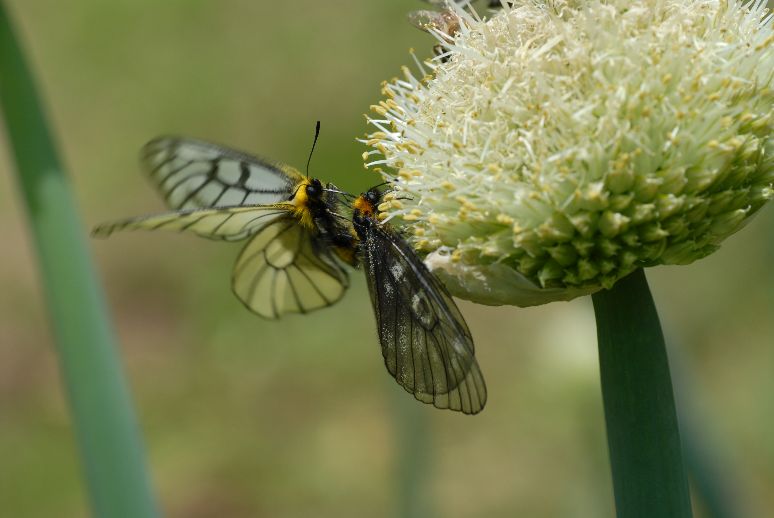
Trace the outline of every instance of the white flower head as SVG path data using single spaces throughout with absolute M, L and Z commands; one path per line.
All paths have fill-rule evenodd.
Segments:
M 686 264 L 711 253 L 774 195 L 774 37 L 771 18 L 762 0 L 743 5 L 735 0 L 588 0 L 516 1 L 485 21 L 453 6 L 462 23 L 451 38 L 435 31 L 449 55 L 422 66 L 419 78 L 405 67 L 403 77 L 384 84 L 385 100 L 372 108 L 377 116 L 368 120 L 377 130 L 367 137 L 366 165 L 392 180 L 392 190 L 382 207 L 454 294 L 480 303 L 530 305 L 572 298 L 610 286 L 636 268 L 664 264 Z

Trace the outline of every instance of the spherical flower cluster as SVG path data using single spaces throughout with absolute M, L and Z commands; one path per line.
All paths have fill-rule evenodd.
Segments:
M 393 190 L 380 209 L 393 220 L 455 295 L 481 303 L 528 305 L 568 299 L 608 287 L 638 267 L 690 263 L 715 251 L 723 239 L 737 230 L 774 195 L 774 38 L 771 18 L 761 0 L 744 5 L 735 0 L 555 0 L 551 1 L 523 0 L 483 20 L 452 6 L 461 21 L 451 38 L 435 31 L 449 55 L 420 66 L 420 78 L 404 68 L 404 77 L 384 84 L 385 100 L 374 106 L 365 164 L 392 180 Z

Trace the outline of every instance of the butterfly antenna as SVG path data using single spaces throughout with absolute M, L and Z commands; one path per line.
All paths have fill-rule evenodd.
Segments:
M 320 131 L 320 122 L 319 119 L 316 123 L 315 134 L 312 147 L 310 152 L 306 166 L 306 177 L 309 178 L 309 167 L 311 160 L 312 155 L 314 151 L 319 135 Z

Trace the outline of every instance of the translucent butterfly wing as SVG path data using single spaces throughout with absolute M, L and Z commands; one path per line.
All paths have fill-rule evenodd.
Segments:
M 236 261 L 232 278 L 232 290 L 248 309 L 266 318 L 277 318 L 287 312 L 304 313 L 331 305 L 341 298 L 348 286 L 348 277 L 331 253 L 331 249 L 307 229 L 292 218 L 284 218 L 264 228 L 249 241 Z
M 287 217 L 290 205 L 279 204 L 274 206 L 246 207 L 231 207 L 185 210 L 148 216 L 137 217 L 99 225 L 93 229 L 92 235 L 96 237 L 107 237 L 116 231 L 125 230 L 168 230 L 181 232 L 188 231 L 203 237 L 232 241 L 245 239 L 278 219 Z
M 386 367 L 399 384 L 421 401 L 468 414 L 478 413 L 486 403 L 487 393 L 483 376 L 475 358 L 472 338 L 463 318 L 451 297 L 441 283 L 428 270 L 405 241 L 397 235 L 373 223 L 365 232 L 363 259 L 371 297 L 377 321 L 378 332 Z
M 267 161 L 220 145 L 193 139 L 174 137 L 160 137 L 146 144 L 142 151 L 142 162 L 151 178 L 163 195 L 167 204 L 173 209 L 186 209 L 223 206 L 254 205 L 270 205 L 287 201 L 293 194 L 295 187 L 303 180 L 303 176 L 292 167 Z
M 341 298 L 348 286 L 348 276 L 333 255 L 333 251 L 315 230 L 303 226 L 287 207 L 281 204 L 276 206 L 254 207 L 222 207 L 181 211 L 128 219 L 95 227 L 92 233 L 95 237 L 106 237 L 119 230 L 156 230 L 189 231 L 204 237 L 233 241 L 246 239 L 252 236 L 238 257 L 232 276 L 232 289 L 241 302 L 252 311 L 266 318 L 275 319 L 286 313 L 305 313 L 331 305 Z

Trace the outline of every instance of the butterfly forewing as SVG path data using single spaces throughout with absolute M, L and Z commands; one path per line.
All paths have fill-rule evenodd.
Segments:
M 435 406 L 475 414 L 484 407 L 486 400 L 486 388 L 481 371 L 475 359 L 473 341 L 462 316 L 445 288 L 429 271 L 406 242 L 391 230 L 372 222 L 362 233 L 363 260 L 376 319 L 383 356 L 388 370 L 396 381 L 419 400 Z
M 162 137 L 147 143 L 142 152 L 142 161 L 152 180 L 162 193 L 168 205 L 176 209 L 245 205 L 269 205 L 283 202 L 292 197 L 295 188 L 304 177 L 292 167 L 274 163 L 219 145 L 199 140 L 173 137 Z

